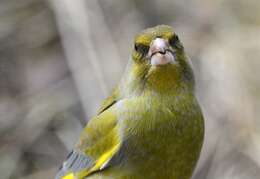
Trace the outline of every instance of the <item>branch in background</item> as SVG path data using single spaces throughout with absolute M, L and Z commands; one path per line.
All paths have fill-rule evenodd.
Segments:
M 69 1 L 71 0 L 55 0 L 50 2 L 54 11 L 61 36 L 66 55 L 67 55 L 67 60 L 71 70 L 81 97 L 84 109 L 86 113 L 94 114 L 94 111 L 96 111 L 98 103 L 106 96 L 107 88 L 103 75 L 101 68 L 100 62 L 97 55 L 91 36 L 91 28 L 89 20 L 89 14 L 90 10 L 86 8 L 85 1 L 81 0 Z

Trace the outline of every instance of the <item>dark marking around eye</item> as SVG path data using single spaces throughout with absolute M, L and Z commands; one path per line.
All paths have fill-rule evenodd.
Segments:
M 179 39 L 177 35 L 172 36 L 169 40 L 169 44 L 173 47 L 175 47 L 180 48 L 181 46 Z
M 136 49 L 134 50 L 142 54 L 143 55 L 147 54 L 149 50 L 149 46 L 148 46 L 141 44 L 135 44 L 134 48 Z

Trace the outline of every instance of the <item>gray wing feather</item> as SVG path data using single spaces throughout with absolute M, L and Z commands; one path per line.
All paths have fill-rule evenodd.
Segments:
M 84 168 L 88 168 L 93 164 L 93 160 L 89 157 L 81 153 L 76 151 L 71 151 L 73 152 L 70 152 L 66 160 L 62 165 L 59 170 L 55 178 L 56 179 L 62 179 L 62 177 L 71 172 L 73 172 L 74 173 L 84 169 Z

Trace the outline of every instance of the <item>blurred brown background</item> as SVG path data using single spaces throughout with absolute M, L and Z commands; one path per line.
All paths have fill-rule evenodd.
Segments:
M 173 26 L 179 35 L 188 53 L 192 60 L 197 80 L 197 95 L 202 106 L 206 121 L 206 131 L 204 148 L 193 179 L 258 179 L 260 175 L 260 55 L 260 0 L 217 0 L 213 1 L 199 0 L 146 0 L 52 0 L 48 1 L 40 0 L 0 0 L 0 162 L 0 179 L 42 179 L 53 178 L 59 166 L 75 143 L 82 128 L 88 119 L 93 115 L 100 104 L 120 78 L 128 61 L 134 35 L 144 28 L 160 24 L 167 24 Z

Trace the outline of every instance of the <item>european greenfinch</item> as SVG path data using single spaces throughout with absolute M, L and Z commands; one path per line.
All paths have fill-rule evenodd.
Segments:
M 80 138 L 74 149 L 69 155 L 57 174 L 56 179 L 170 179 L 190 179 L 200 154 L 204 136 L 204 125 L 202 112 L 194 94 L 194 88 L 195 82 L 193 73 L 190 62 L 178 37 L 170 26 L 160 25 L 144 30 L 135 37 L 131 58 L 125 74 L 117 87 L 116 87 L 111 96 L 106 99 L 95 117 L 91 119 L 81 134 Z

